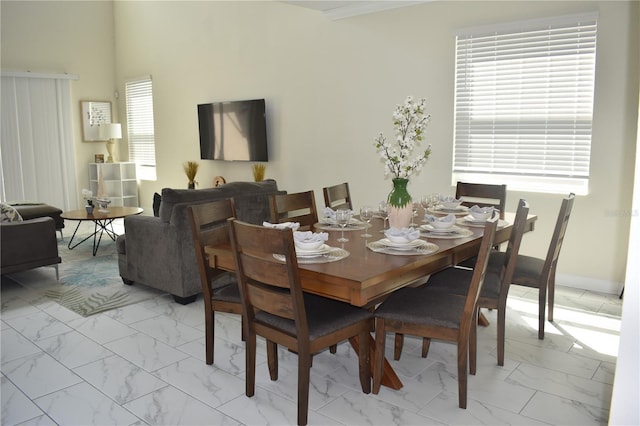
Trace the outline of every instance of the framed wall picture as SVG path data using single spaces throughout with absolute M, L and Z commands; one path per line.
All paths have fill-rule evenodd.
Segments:
M 95 142 L 100 141 L 104 143 L 105 139 L 100 139 L 98 125 L 105 123 L 112 123 L 111 101 L 81 101 L 81 112 L 82 122 L 83 140 L 86 142 Z

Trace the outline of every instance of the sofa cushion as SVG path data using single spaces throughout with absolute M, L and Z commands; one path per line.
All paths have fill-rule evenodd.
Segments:
M 23 219 L 19 212 L 13 207 L 9 205 L 4 203 L 0 203 L 0 222 L 22 222 Z
M 184 203 L 191 204 L 196 204 L 209 201 L 233 197 L 236 201 L 240 198 L 252 197 L 261 194 L 277 191 L 277 184 L 275 180 L 270 179 L 260 182 L 231 182 L 218 187 L 198 190 L 162 188 L 162 200 L 160 205 L 159 214 L 160 220 L 164 222 L 170 222 L 175 205 Z M 256 201 L 251 199 L 251 203 L 247 203 L 248 207 Z M 235 205 L 237 208 L 242 206 Z

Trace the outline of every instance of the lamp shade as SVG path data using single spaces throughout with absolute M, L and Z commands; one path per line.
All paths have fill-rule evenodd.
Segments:
M 120 123 L 103 123 L 99 125 L 99 135 L 100 139 L 104 140 L 115 139 L 122 139 L 122 131 Z

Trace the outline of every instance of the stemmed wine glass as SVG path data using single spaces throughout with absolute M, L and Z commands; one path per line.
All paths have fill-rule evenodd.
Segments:
M 369 238 L 373 236 L 372 235 L 368 233 L 369 224 L 373 217 L 373 208 L 370 206 L 362 206 L 360 209 L 360 219 L 365 222 L 365 233 L 361 235 L 361 236 L 365 238 Z
M 428 212 L 428 210 L 431 206 L 431 200 L 429 195 L 424 195 L 421 197 L 421 201 L 420 203 L 424 210 L 425 214 L 424 218 L 423 218 L 422 222 L 426 222 L 426 215 Z
M 336 240 L 339 242 L 347 242 L 350 240 L 344 237 L 344 230 L 349 223 L 351 218 L 351 210 L 339 209 L 336 212 L 336 222 L 341 228 L 341 237 Z
M 412 200 L 412 214 L 410 226 L 412 227 L 416 226 L 415 219 L 418 213 L 418 209 L 420 205 L 420 203 L 419 202 L 414 200 L 413 202 Z
M 384 233 L 387 228 L 388 213 L 387 204 L 385 201 L 381 201 L 378 206 L 378 214 L 382 217 L 383 221 L 383 228 L 380 232 Z

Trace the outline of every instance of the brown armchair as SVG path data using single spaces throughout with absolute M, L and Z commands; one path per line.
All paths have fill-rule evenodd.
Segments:
M 1 256 L 1 274 L 18 272 L 42 266 L 55 266 L 57 280 L 59 278 L 58 265 L 61 261 L 58 251 L 56 232 L 56 223 L 52 217 L 42 217 L 29 220 L 10 222 L 3 222 L 0 226 Z

